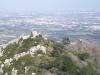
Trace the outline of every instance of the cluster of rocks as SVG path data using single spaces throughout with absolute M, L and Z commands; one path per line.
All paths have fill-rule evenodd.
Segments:
M 23 57 L 27 55 L 32 55 L 30 56 L 34 57 L 34 55 L 37 51 L 41 51 L 42 53 L 46 54 L 46 47 L 41 45 L 39 45 L 31 47 L 28 51 L 27 49 L 27 52 L 21 52 L 23 53 L 16 54 L 11 58 L 5 59 L 4 62 L 0 62 L 0 74 L 3 74 L 4 73 L 3 69 L 5 68 L 3 67 L 10 67 L 8 66 L 12 65 L 14 60 L 19 61 L 17 60 L 21 58 L 22 57 Z M 25 36 L 21 36 L 20 38 L 25 39 L 29 38 L 31 36 L 31 38 L 35 38 L 37 36 L 41 34 L 35 31 L 33 31 L 32 30 L 31 35 Z M 18 70 L 14 68 L 12 68 L 12 70 L 11 74 L 14 75 L 18 75 Z M 15 39 L 11 41 L 7 44 L 6 43 L 6 47 L 7 45 L 15 43 L 15 42 L 18 43 L 19 39 L 18 37 L 17 39 Z M 3 49 L 5 48 L 1 47 L 0 50 L 0 57 L 4 56 L 3 55 Z M 26 66 L 25 67 L 25 73 L 27 73 L 29 68 Z M 33 72 L 32 75 L 33 75 L 37 74 Z M 5 73 L 5 75 L 8 75 L 8 73 Z

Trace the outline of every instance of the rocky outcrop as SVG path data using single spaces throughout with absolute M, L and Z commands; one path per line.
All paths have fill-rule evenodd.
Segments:
M 94 54 L 93 49 L 88 45 L 90 44 L 82 41 L 78 41 L 77 43 L 71 44 L 66 46 L 66 45 L 60 42 L 61 43 L 59 43 L 55 41 L 50 40 L 46 38 L 42 35 L 39 33 L 35 31 L 34 31 L 29 35 L 25 36 L 21 36 L 21 37 L 11 41 L 7 44 L 5 48 L 2 48 L 2 50 L 0 52 L 3 55 L 0 58 L 0 75 L 68 75 L 66 74 L 71 75 L 99 75 L 99 72 L 96 72 L 99 70 L 96 66 L 94 62 L 95 62 L 95 57 L 97 61 L 100 58 L 96 58 L 98 54 Z

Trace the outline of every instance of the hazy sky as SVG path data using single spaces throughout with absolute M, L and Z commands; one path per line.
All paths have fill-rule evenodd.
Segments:
M 34 11 L 39 12 L 43 12 L 58 11 L 66 11 L 70 10 L 79 11 L 100 11 L 100 0 L 0 0 L 0 11 L 7 12 L 32 12 Z

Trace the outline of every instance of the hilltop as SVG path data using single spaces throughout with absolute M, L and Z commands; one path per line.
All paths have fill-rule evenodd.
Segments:
M 100 75 L 99 71 L 99 67 L 96 66 L 98 66 L 96 61 L 94 61 L 99 59 L 100 58 L 96 59 L 96 58 L 98 54 L 95 54 L 93 48 L 95 47 L 91 47 L 89 43 L 86 42 L 81 40 L 78 42 L 73 44 L 67 39 L 68 40 L 64 39 L 63 40 L 62 42 L 57 42 L 53 40 L 51 40 L 43 36 L 42 34 L 35 31 L 32 31 L 30 35 L 24 36 L 20 36 L 22 37 L 13 40 L 6 44 L 4 48 L 3 46 L 0 50 L 0 75 Z M 94 49 L 97 50 L 99 53 L 98 49 Z

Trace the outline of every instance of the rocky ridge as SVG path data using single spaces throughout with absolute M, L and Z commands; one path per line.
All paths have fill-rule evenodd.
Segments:
M 35 31 L 32 31 L 30 35 L 24 36 L 19 37 L 21 38 L 15 39 L 11 41 L 7 44 L 3 46 L 0 50 L 0 75 L 100 75 L 99 70 L 99 69 L 96 64 L 95 59 L 95 54 L 93 54 L 93 50 L 91 50 L 91 49 L 87 43 L 83 42 L 80 40 L 78 43 L 74 44 L 71 43 L 65 44 L 62 42 L 59 43 L 55 41 L 51 40 L 48 39 L 41 34 Z

